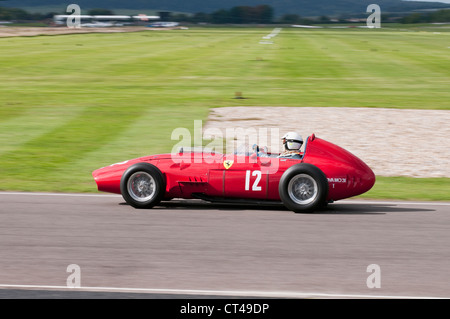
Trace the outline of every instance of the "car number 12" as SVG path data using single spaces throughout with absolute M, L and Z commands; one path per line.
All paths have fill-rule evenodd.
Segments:
M 252 172 L 249 170 L 246 171 L 245 185 L 245 189 L 246 191 L 250 190 L 250 182 L 251 176 L 256 177 L 253 183 L 251 191 L 261 191 L 262 189 L 259 183 L 261 179 L 261 175 L 262 175 L 261 171 L 257 170 L 256 170 Z

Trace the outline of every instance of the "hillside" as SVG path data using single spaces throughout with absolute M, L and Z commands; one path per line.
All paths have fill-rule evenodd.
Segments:
M 227 9 L 236 6 L 246 5 L 253 6 L 264 4 L 272 6 L 275 10 L 275 15 L 279 15 L 290 13 L 306 16 L 331 15 L 365 12 L 368 5 L 375 2 L 372 0 L 318 0 L 314 1 L 306 0 L 229 0 L 225 2 L 220 0 L 192 0 L 188 1 L 172 0 L 130 0 L 126 1 L 120 0 L 77 0 L 76 3 L 80 5 L 82 9 L 100 8 L 115 9 L 160 10 L 197 13 L 198 12 L 212 12 L 219 9 Z M 395 0 L 377 0 L 376 2 L 384 12 L 401 12 L 414 10 L 417 9 L 450 7 L 442 3 L 418 2 Z M 30 8 L 38 6 L 36 0 L 8 0 L 0 2 L 2 6 L 31 9 Z M 59 11 L 64 11 L 68 3 L 67 1 L 57 0 L 39 0 L 38 5 L 40 7 L 62 8 Z

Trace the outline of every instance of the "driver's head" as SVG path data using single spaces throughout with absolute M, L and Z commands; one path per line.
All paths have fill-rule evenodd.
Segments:
M 286 150 L 299 151 L 303 143 L 303 139 L 302 139 L 301 135 L 295 132 L 289 132 L 283 136 L 282 139 L 283 144 Z

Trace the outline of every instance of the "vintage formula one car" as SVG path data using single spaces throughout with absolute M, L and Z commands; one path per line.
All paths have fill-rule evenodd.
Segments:
M 361 160 L 343 148 L 319 138 L 313 134 L 307 138 L 304 149 L 298 158 L 283 158 L 276 154 L 265 153 L 257 150 L 224 154 L 210 152 L 180 149 L 179 154 L 167 154 L 153 155 L 125 161 L 95 170 L 92 174 L 100 191 L 121 194 L 127 203 L 136 208 L 151 208 L 162 201 L 176 198 L 189 199 L 200 199 L 213 202 L 215 201 L 244 202 L 259 204 L 264 203 L 281 203 L 289 209 L 297 213 L 308 213 L 313 212 L 330 202 L 359 195 L 371 189 L 375 182 L 375 176 L 372 170 Z

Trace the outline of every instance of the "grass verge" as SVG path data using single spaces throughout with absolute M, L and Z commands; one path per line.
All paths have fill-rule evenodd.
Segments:
M 446 178 L 422 178 L 400 177 L 384 177 L 378 176 L 375 185 L 370 191 L 363 195 L 359 196 L 360 198 L 379 199 L 415 200 L 436 201 L 450 201 L 450 179 Z

